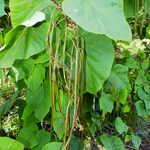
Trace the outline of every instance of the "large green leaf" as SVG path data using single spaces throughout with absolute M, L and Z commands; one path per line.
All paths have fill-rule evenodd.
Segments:
M 126 41 L 131 41 L 131 32 L 129 26 L 126 21 L 123 12 L 123 1 L 121 0 L 111 0 L 107 1 L 103 0 L 64 0 L 62 6 L 62 8 L 65 14 L 69 16 L 73 21 L 86 30 L 90 32 L 100 34 L 104 34 L 113 39 L 125 40 Z
M 50 109 L 51 104 L 50 97 L 50 92 L 49 94 L 50 90 L 49 83 L 48 81 L 45 81 L 43 84 L 38 90 L 34 91 L 28 91 L 27 98 L 27 104 L 32 107 L 32 109 L 35 113 L 35 117 L 41 121 L 42 121 L 45 116 L 46 116 Z
M 21 143 L 13 139 L 6 137 L 0 137 L 0 150 L 23 150 L 24 149 L 24 145 Z
M 128 130 L 128 126 L 124 123 L 120 117 L 117 117 L 115 121 L 115 127 L 118 132 L 118 133 L 122 134 L 123 132 L 127 132 Z
M 31 23 L 30 27 L 33 23 L 34 26 L 35 23 L 43 20 L 43 14 L 40 12 L 43 10 L 47 7 L 52 6 L 54 6 L 54 3 L 50 0 L 41 0 L 43 1 L 39 0 L 10 0 L 11 19 L 13 27 L 14 27 L 24 22 L 29 25 Z M 27 21 L 28 19 L 28 24 L 26 21 Z M 30 22 L 29 20 L 30 19 Z
M 4 0 L 0 0 L 0 17 L 6 14 L 4 10 L 5 6 Z
M 45 49 L 46 35 L 47 37 L 48 27 L 48 23 L 43 23 L 43 24 L 37 27 L 35 27 L 27 28 L 22 26 L 18 26 L 14 29 L 13 29 L 6 35 L 5 40 L 5 45 L 1 52 L 0 53 L 0 67 L 3 68 L 11 67 L 15 60 L 20 59 L 27 59 L 31 56 L 36 54 L 44 50 Z
M 125 150 L 123 142 L 117 137 L 115 136 L 107 136 L 106 134 L 102 134 L 104 135 L 100 136 L 100 139 L 106 149 L 107 150 Z
M 114 58 L 114 49 L 111 40 L 105 36 L 103 36 L 86 32 L 82 33 L 85 40 L 86 54 L 86 92 L 91 92 L 89 93 L 95 94 L 100 90 L 104 82 L 108 77 L 110 73 Z

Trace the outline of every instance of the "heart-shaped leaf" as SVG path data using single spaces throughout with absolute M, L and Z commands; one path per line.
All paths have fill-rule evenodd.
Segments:
M 123 1 L 121 0 L 64 0 L 62 6 L 62 8 L 65 14 L 69 16 L 72 20 L 84 29 L 90 32 L 100 34 L 104 34 L 113 39 L 125 40 L 126 41 L 131 41 L 131 32 L 129 26 L 126 21 L 123 12 Z

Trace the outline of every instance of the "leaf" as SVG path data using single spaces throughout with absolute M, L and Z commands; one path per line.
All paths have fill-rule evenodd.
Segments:
M 24 110 L 23 113 L 22 118 L 24 125 L 33 124 L 33 123 L 37 123 L 40 121 L 36 118 L 35 117 L 35 113 L 33 108 L 31 104 L 31 106 L 29 105 L 27 105 Z
M 119 103 L 123 104 L 124 105 L 126 103 L 128 94 L 127 92 L 128 92 L 126 88 L 119 90 L 118 94 L 118 98 L 117 98 Z
M 56 113 L 54 117 L 53 126 L 54 130 L 56 133 L 59 139 L 61 139 L 63 136 L 65 127 L 64 120 L 64 116 L 66 116 L 66 112 L 68 103 L 67 95 L 62 91 L 60 89 L 59 93 L 60 97 L 60 101 L 58 102 L 57 100 L 56 107 Z M 61 111 L 60 109 L 61 106 Z
M 54 3 L 50 0 L 21 0 L 22 1 L 18 0 L 10 0 L 10 5 L 9 3 L 11 14 L 11 20 L 13 27 L 17 27 L 15 26 L 19 25 L 23 23 L 24 25 L 23 21 L 24 22 L 28 23 L 26 21 L 32 20 L 32 24 L 31 22 L 30 26 L 35 24 L 35 23 L 40 21 L 43 20 L 43 16 L 42 14 L 41 20 L 39 17 L 37 13 L 38 12 L 39 12 L 43 11 L 46 7 L 53 6 L 54 6 Z M 41 13 L 40 14 L 41 16 Z
M 123 1 L 121 0 L 111 0 L 107 1 L 101 0 L 75 0 L 77 1 L 71 0 L 64 0 L 62 4 L 62 8 L 65 14 L 69 16 L 72 20 L 84 29 L 90 32 L 98 34 L 104 34 L 113 39 L 123 40 L 127 41 L 131 41 L 131 32 L 129 26 L 126 21 L 123 12 Z
M 105 36 L 98 35 L 86 32 L 83 32 L 82 34 L 85 40 L 86 54 L 86 89 L 85 91 L 90 93 L 95 94 L 100 90 L 104 82 L 108 77 L 110 73 L 111 69 L 114 59 L 114 49 L 111 40 Z
M 49 81 L 46 80 L 41 86 L 40 88 L 35 91 L 28 91 L 26 99 L 27 103 L 27 105 L 29 105 L 35 113 L 35 117 L 41 121 L 42 121 L 49 111 L 51 106 L 50 95 L 50 90 Z
M 102 134 L 104 135 L 100 136 L 100 139 L 102 143 L 106 149 L 107 150 L 125 150 L 123 142 L 117 137 L 115 136 L 107 136 L 106 134 Z
M 111 91 L 112 95 L 116 97 L 116 101 L 120 103 L 125 104 L 127 100 L 127 92 L 130 87 L 128 76 L 128 68 L 122 65 L 118 64 L 116 65 L 112 68 L 112 69 L 111 73 L 108 79 L 107 84 L 106 86 L 108 91 Z
M 23 150 L 24 149 L 24 145 L 21 143 L 13 139 L 6 137 L 0 137 L 0 150 Z
M 77 137 L 73 135 L 71 139 L 70 146 L 70 150 L 79 150 L 84 149 L 84 146 L 82 141 Z
M 139 88 L 138 92 L 138 96 L 140 99 L 144 101 L 145 105 L 147 110 L 150 109 L 150 93 L 148 94 L 141 88 Z
M 41 149 L 44 150 L 48 150 L 52 149 L 53 150 L 60 150 L 62 146 L 62 143 L 60 142 L 51 142 L 47 144 Z
M 99 106 L 101 111 L 102 109 L 105 114 L 107 112 L 111 113 L 114 107 L 114 98 L 109 94 L 104 94 L 100 97 L 99 102 Z
M 130 57 L 126 60 L 125 65 L 127 67 L 133 69 L 138 69 L 139 68 L 139 64 L 138 61 L 134 60 L 136 59 L 132 57 Z
M 46 132 L 46 131 L 42 129 L 42 130 L 37 131 L 36 136 L 38 145 L 31 149 L 34 150 L 41 150 L 43 146 L 49 142 L 50 142 L 51 137 L 49 132 Z
M 27 27 L 30 27 L 34 25 L 38 22 L 41 22 L 45 20 L 45 14 L 42 12 L 36 12 L 31 18 L 27 20 L 20 24 L 25 26 Z
M 141 144 L 141 138 L 139 136 L 135 135 L 133 135 L 132 138 L 132 142 L 135 148 L 138 149 L 139 149 L 139 148 Z
M 34 60 L 35 64 L 45 63 L 49 61 L 49 54 L 47 53 L 45 53 L 39 56 L 39 57 Z
M 127 132 L 128 130 L 128 126 L 124 123 L 120 117 L 117 117 L 115 121 L 115 127 L 118 132 L 118 133 L 122 134 L 123 132 Z
M 43 81 L 45 78 L 45 68 L 41 65 L 37 65 L 34 69 L 32 73 L 30 75 L 28 79 L 26 79 L 26 83 L 29 89 L 35 92 L 40 86 Z
M 53 123 L 53 126 L 54 130 L 56 133 L 59 139 L 62 139 L 64 133 L 65 127 L 64 118 L 63 114 L 59 113 L 61 112 L 57 112 L 56 111 L 55 116 Z
M 116 64 L 118 65 L 113 66 L 112 71 L 109 78 L 109 82 L 113 83 L 115 87 L 115 89 L 119 90 L 120 89 L 129 88 L 130 85 L 129 84 L 128 73 L 127 75 L 128 71 L 128 68 L 120 64 Z
M 135 0 L 124 0 L 124 13 L 127 19 L 128 18 L 129 18 L 135 15 L 136 14 L 135 5 L 136 7 Z
M 131 108 L 130 110 L 130 106 L 127 105 L 123 108 L 123 112 L 126 113 L 130 112 Z
M 146 110 L 142 101 L 140 101 L 140 100 L 135 103 L 135 104 L 138 116 L 142 117 L 146 116 L 147 112 L 146 114 Z
M 48 23 L 43 23 L 43 24 L 37 27 L 35 27 L 27 28 L 22 26 L 18 26 L 14 29 L 13 29 L 9 32 L 8 33 L 5 38 L 5 47 L 0 52 L 0 68 L 8 68 L 12 66 L 15 60 L 22 59 L 27 59 L 32 56 L 44 50 L 46 45 L 45 40 L 47 36 L 48 28 Z
M 4 0 L 0 0 L 0 17 L 4 16 L 6 14 L 5 9 L 4 11 L 5 5 Z
M 20 131 L 17 137 L 17 140 L 21 142 L 25 145 L 26 148 L 31 148 L 37 145 L 38 143 L 36 136 L 36 134 L 38 130 L 38 128 L 36 124 L 32 122 L 32 123 L 29 124 L 23 127 Z

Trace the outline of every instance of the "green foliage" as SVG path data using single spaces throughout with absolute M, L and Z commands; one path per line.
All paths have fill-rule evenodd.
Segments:
M 118 133 L 122 134 L 123 132 L 127 132 L 128 130 L 128 126 L 124 123 L 120 117 L 117 117 L 115 121 L 115 127 L 118 132 Z
M 141 144 L 141 138 L 139 136 L 133 135 L 132 137 L 132 141 L 135 148 L 138 149 L 139 149 L 139 148 Z
M 6 36 L 5 39 L 5 45 L 3 50 L 0 55 L 0 67 L 3 68 L 8 68 L 12 66 L 15 60 L 22 59 L 27 59 L 33 55 L 34 55 L 44 50 L 45 48 L 45 40 L 47 36 L 48 28 L 48 23 L 43 23 L 41 26 L 37 27 L 33 27 L 29 28 L 21 26 L 18 26 L 10 31 Z M 38 36 L 38 40 L 37 38 Z M 22 42 L 23 41 L 25 42 Z
M 19 150 L 23 150 L 24 149 L 24 145 L 21 143 L 17 141 L 10 138 L 4 137 L 0 137 L 0 149 L 3 150 L 14 150 L 18 149 Z
M 5 7 L 6 13 L 4 11 L 4 1 L 0 0 L 0 23 L 7 21 L 6 25 L 3 23 L 0 27 L 1 44 L 0 53 L 0 68 L 4 68 L 0 73 L 3 82 L 5 76 L 10 76 L 14 83 L 17 90 L 15 95 L 0 106 L 0 116 L 5 117 L 10 111 L 13 105 L 17 105 L 20 109 L 17 111 L 19 118 L 19 134 L 15 137 L 17 141 L 2 137 L 0 139 L 0 149 L 19 149 L 44 150 L 55 149 L 53 150 L 66 149 L 75 149 L 80 146 L 84 149 L 84 144 L 90 139 L 96 139 L 95 143 L 98 142 L 103 145 L 108 150 L 125 150 L 124 142 L 127 136 L 132 137 L 133 146 L 138 149 L 141 143 L 141 139 L 135 135 L 134 122 L 137 116 L 147 119 L 150 114 L 150 103 L 149 99 L 150 95 L 149 86 L 149 60 L 148 51 L 144 45 L 137 40 L 130 43 L 126 43 L 131 41 L 132 37 L 130 28 L 126 20 L 135 15 L 135 26 L 139 10 L 143 7 L 142 1 L 133 1 L 124 0 L 124 6 L 122 0 L 113 0 L 109 1 L 99 0 L 54 0 L 29 0 L 12 0 L 5 2 L 9 6 Z M 145 10 L 148 15 L 148 0 L 145 3 Z M 149 26 L 147 30 L 146 36 L 149 37 Z M 23 97 L 17 97 L 23 94 Z M 119 42 L 116 40 L 124 40 Z
M 125 150 L 123 142 L 117 137 L 115 136 L 107 136 L 106 134 L 102 134 L 104 135 L 100 136 L 100 139 L 104 146 L 105 146 L 106 150 L 115 150 L 113 149 L 118 150 Z
M 109 94 L 104 94 L 100 97 L 99 102 L 100 111 L 101 109 L 103 111 L 103 115 L 104 115 L 108 112 L 111 113 L 114 107 L 114 98 Z

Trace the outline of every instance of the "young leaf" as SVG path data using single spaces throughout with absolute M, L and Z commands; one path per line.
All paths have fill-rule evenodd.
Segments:
M 99 102 L 99 106 L 101 111 L 102 109 L 104 113 L 108 113 L 107 112 L 111 113 L 114 107 L 114 98 L 109 94 L 104 94 L 100 97 Z
M 141 144 L 141 138 L 139 136 L 135 135 L 132 136 L 132 141 L 135 148 L 138 149 L 139 149 L 139 148 Z
M 128 105 L 124 106 L 123 111 L 125 113 L 131 112 L 130 111 L 130 107 L 131 106 Z
M 118 133 L 122 134 L 123 132 L 127 132 L 128 130 L 128 126 L 124 123 L 120 117 L 117 117 L 115 121 L 115 127 L 118 132 Z
M 21 143 L 13 139 L 6 137 L 0 137 L 0 150 L 24 150 L 24 145 Z
M 106 149 L 107 150 L 125 150 L 123 142 L 117 137 L 115 136 L 107 136 L 106 134 L 102 134 L 104 135 L 100 136 L 100 139 L 102 143 Z
M 105 36 L 98 35 L 87 32 L 83 32 L 82 34 L 85 40 L 86 54 L 86 92 L 93 93 L 91 94 L 96 94 L 101 88 L 104 82 L 108 77 L 110 73 L 111 69 L 114 59 L 114 49 L 111 40 Z
M 131 41 L 131 32 L 129 26 L 126 21 L 123 12 L 123 1 L 121 0 L 113 0 L 109 1 L 99 0 L 73 0 L 64 0 L 62 4 L 62 8 L 65 14 L 69 16 L 72 20 L 84 29 L 90 32 L 98 34 L 104 34 L 113 39 L 123 40 L 127 41 Z

